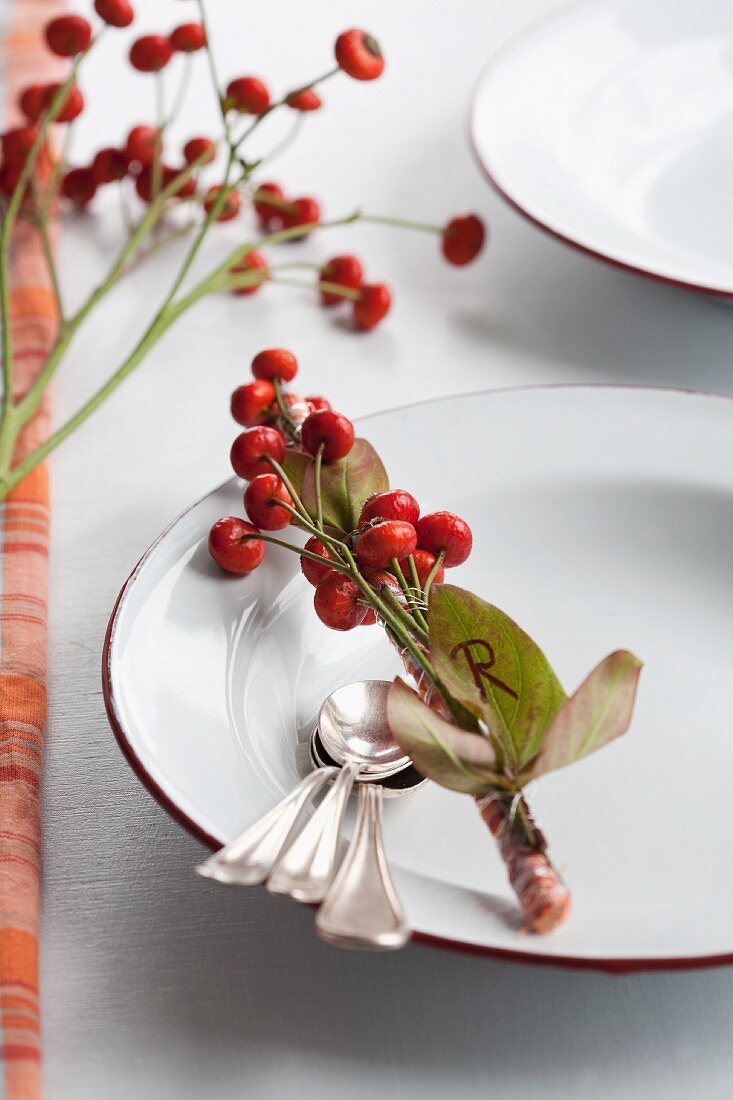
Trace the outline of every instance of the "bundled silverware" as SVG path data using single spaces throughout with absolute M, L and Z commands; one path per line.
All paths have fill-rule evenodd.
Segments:
M 226 884 L 251 885 L 266 883 L 270 892 L 289 896 L 301 902 L 319 905 L 315 927 L 323 940 L 339 946 L 390 950 L 403 946 L 410 937 L 410 928 L 389 872 L 382 839 L 382 798 L 402 795 L 426 783 L 392 736 L 386 717 L 388 681 L 360 681 L 338 689 L 324 701 L 308 746 L 313 769 L 290 794 L 249 829 L 198 867 L 199 874 Z M 357 819 L 348 849 L 340 864 L 340 830 L 352 790 L 358 789 Z M 310 817 L 305 810 L 319 800 Z

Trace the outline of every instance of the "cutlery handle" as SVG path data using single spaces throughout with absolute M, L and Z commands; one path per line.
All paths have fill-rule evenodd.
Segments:
M 232 842 L 210 857 L 196 869 L 199 874 L 225 884 L 252 885 L 263 883 L 283 848 L 298 818 L 307 804 L 317 793 L 329 777 L 337 774 L 337 768 L 324 768 L 311 773 L 303 779 L 289 795 Z
M 380 785 L 364 783 L 360 787 L 358 817 L 353 837 L 344 861 L 316 916 L 316 928 L 322 939 L 337 946 L 379 949 L 394 949 L 403 946 L 410 937 L 410 928 L 390 876 L 384 853 L 382 837 L 382 789 Z
M 341 823 L 358 769 L 355 765 L 347 764 L 341 770 L 333 785 L 301 832 L 291 844 L 287 845 L 275 864 L 267 882 L 267 888 L 271 893 L 288 895 L 301 902 L 316 903 L 323 899 L 334 877 Z

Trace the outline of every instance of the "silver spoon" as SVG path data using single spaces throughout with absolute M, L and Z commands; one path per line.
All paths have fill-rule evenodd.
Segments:
M 323 900 L 335 875 L 341 822 L 355 780 L 380 780 L 409 767 L 411 762 L 389 732 L 382 713 L 389 684 L 381 681 L 362 681 L 339 688 L 326 699 L 320 710 L 317 729 L 334 762 L 341 766 L 340 774 L 313 815 L 293 842 L 285 847 L 273 867 L 267 881 L 267 888 L 271 893 L 288 895 L 301 902 L 316 903 Z
M 339 946 L 378 949 L 395 949 L 404 945 L 410 937 L 410 928 L 389 873 L 382 840 L 382 787 L 378 781 L 364 783 L 360 786 L 358 815 L 353 837 L 344 860 L 316 915 L 316 928 L 322 939 Z M 362 687 L 360 696 L 354 692 L 339 699 L 339 691 L 329 698 L 335 702 L 328 709 L 325 722 L 319 719 L 320 740 L 326 752 L 335 762 L 376 759 L 386 763 L 400 754 L 409 767 L 409 757 L 405 757 L 392 735 L 386 716 L 387 694 L 391 685 L 383 681 L 367 681 Z

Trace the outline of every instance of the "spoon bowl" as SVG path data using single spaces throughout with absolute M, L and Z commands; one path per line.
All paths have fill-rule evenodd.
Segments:
M 382 680 L 365 680 L 340 687 L 323 702 L 318 719 L 318 730 L 321 743 L 327 754 L 336 764 L 355 763 L 365 775 L 378 777 L 407 767 L 412 763 L 393 737 L 387 719 L 387 699 L 390 683 Z

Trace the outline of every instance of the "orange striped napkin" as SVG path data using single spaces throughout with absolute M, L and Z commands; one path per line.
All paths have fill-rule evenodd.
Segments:
M 0 507 L 2 543 L 0 551 L 0 1097 L 4 1100 L 37 1100 L 41 1093 L 38 991 L 39 858 L 40 854 L 39 784 L 46 705 L 47 576 L 49 507 L 48 476 L 44 466 L 27 477 Z M 20 397 L 42 365 L 55 336 L 58 320 L 37 233 L 27 224 L 20 223 L 14 235 L 10 262 L 15 392 Z M 30 83 L 43 82 L 53 77 L 54 61 L 42 45 L 42 26 L 63 7 L 62 0 L 12 0 L 0 9 L 0 85 L 4 96 L 6 127 L 19 124 L 16 106 L 19 89 Z M 49 433 L 50 416 L 47 396 L 19 442 L 17 458 L 35 448 Z

